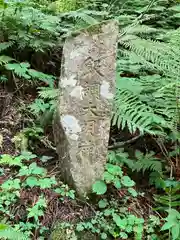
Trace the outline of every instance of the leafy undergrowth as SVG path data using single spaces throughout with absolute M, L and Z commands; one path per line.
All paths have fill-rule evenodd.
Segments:
M 97 181 L 92 187 L 92 191 L 97 195 L 93 197 L 93 204 L 90 200 L 83 201 L 77 198 L 76 193 L 67 186 L 57 179 L 59 173 L 56 167 L 52 168 L 51 164 L 45 168 L 43 167 L 47 162 L 52 160 L 52 157 L 46 156 L 39 157 L 31 152 L 23 152 L 19 155 L 14 156 L 7 154 L 2 154 L 0 159 L 1 169 L 1 187 L 0 200 L 1 222 L 8 224 L 12 227 L 4 230 L 7 234 L 10 231 L 17 231 L 23 235 L 17 239 L 48 239 L 51 233 L 52 239 L 62 239 L 58 237 L 63 233 L 64 239 L 81 239 L 80 232 L 90 232 L 99 239 L 166 239 L 166 233 L 168 229 L 172 235 L 173 239 L 178 239 L 179 213 L 175 208 L 179 206 L 180 198 L 178 194 L 180 187 L 179 182 L 165 177 L 162 165 L 152 153 L 143 157 L 139 152 L 136 153 L 137 159 L 136 161 L 130 159 L 127 153 L 122 150 L 109 152 L 108 162 L 102 180 Z M 150 186 L 145 190 L 141 185 L 137 186 L 134 180 L 129 177 L 128 169 L 132 168 L 133 171 L 142 172 L 150 171 L 150 185 L 155 183 L 156 189 Z M 166 210 L 169 213 L 166 219 Z M 139 163 L 144 161 L 144 165 Z M 8 239 L 14 239 L 12 236 Z M 160 232 L 165 230 L 165 233 Z M 160 192 L 157 191 L 158 187 Z
M 51 159 L 51 157 L 43 156 L 39 158 L 36 155 L 29 152 L 25 152 L 20 155 L 14 157 L 11 155 L 5 154 L 1 155 L 0 163 L 2 167 L 1 170 L 1 185 L 0 200 L 1 222 L 5 222 L 13 227 L 14 230 L 22 232 L 25 239 L 41 239 L 47 239 L 54 224 L 58 221 L 69 221 L 73 222 L 80 218 L 82 220 L 92 215 L 92 209 L 85 203 L 81 203 L 80 200 L 76 199 L 74 190 L 70 190 L 68 186 L 57 180 L 56 181 L 55 175 L 57 175 L 56 169 L 48 170 L 40 166 L 47 160 Z
M 27 239 L 39 240 L 47 239 L 51 236 L 52 240 L 82 239 L 90 239 L 169 240 L 179 240 L 180 230 L 180 221 L 179 204 L 180 200 L 179 117 L 179 58 L 180 54 L 179 45 L 179 3 L 175 1 L 130 1 L 102 1 L 76 1 L 72 0 L 66 1 L 13 1 L 0 1 L 1 32 L 0 47 L 0 152 L 0 211 L 1 215 L 0 238 L 16 240 Z M 112 18 L 119 22 L 120 29 L 117 56 L 117 83 L 109 145 L 109 156 L 103 177 L 92 186 L 93 195 L 89 199 L 79 200 L 75 192 L 59 180 L 58 158 L 55 152 L 52 130 L 52 120 L 59 91 L 57 89 L 60 70 L 63 42 L 66 37 L 77 31 L 97 23 L 102 20 Z M 86 5 L 87 9 L 78 9 Z

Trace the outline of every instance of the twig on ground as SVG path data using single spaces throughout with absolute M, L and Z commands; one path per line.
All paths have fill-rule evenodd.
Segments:
M 123 147 L 125 145 L 129 144 L 133 142 L 141 137 L 141 135 L 140 135 L 133 137 L 133 138 L 123 142 L 118 142 L 114 144 L 109 146 L 108 149 L 111 150 L 117 149 Z

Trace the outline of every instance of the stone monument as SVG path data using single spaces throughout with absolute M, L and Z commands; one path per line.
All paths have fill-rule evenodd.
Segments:
M 93 184 L 96 180 L 101 178 L 104 170 L 104 166 L 106 162 L 111 116 L 113 100 L 115 89 L 116 58 L 116 54 L 118 31 L 118 26 L 116 21 L 105 21 L 105 22 L 92 26 L 73 37 L 67 39 L 64 45 L 63 52 L 63 58 L 61 70 L 60 85 L 60 94 L 58 107 L 54 119 L 54 134 L 57 151 L 59 158 L 59 165 L 62 179 L 71 186 L 75 188 L 79 195 L 82 196 L 90 192 Z

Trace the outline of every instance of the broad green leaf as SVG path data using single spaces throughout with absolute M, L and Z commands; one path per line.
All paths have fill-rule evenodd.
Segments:
M 118 189 L 122 188 L 121 187 L 121 183 L 118 177 L 116 177 L 114 181 L 113 180 L 114 186 Z
M 38 217 L 45 215 L 44 214 L 44 213 L 41 209 L 33 208 L 31 209 L 29 209 L 28 218 L 35 217 L 33 218 L 38 219 Z
M 136 220 L 136 216 L 131 214 L 128 216 L 128 224 L 133 225 L 134 225 Z
M 137 197 L 138 195 L 138 194 L 135 189 L 131 188 L 128 188 L 128 192 L 134 197 Z
M 45 198 L 41 196 L 37 203 L 36 204 L 37 206 L 42 207 L 46 207 L 47 206 L 46 199 Z
M 161 231 L 164 231 L 169 229 L 172 228 L 173 224 L 174 226 L 174 222 L 167 222 L 162 226 Z
M 122 176 L 123 173 L 121 167 L 119 167 L 119 166 L 107 163 L 106 166 L 107 171 L 113 175 L 117 175 Z
M 97 195 L 101 195 L 105 193 L 107 191 L 107 187 L 104 181 L 100 180 L 101 181 L 98 181 L 93 184 L 93 189 L 92 187 L 93 192 L 97 194 Z
M 3 164 L 3 163 L 7 164 L 13 161 L 12 155 L 11 157 L 9 154 L 3 154 L 2 156 L 1 154 L 0 163 Z
M 42 189 L 48 188 L 52 188 L 50 187 L 55 183 L 53 182 L 52 182 L 50 178 L 45 178 L 43 179 L 39 179 L 39 184 Z
M 32 174 L 37 175 L 45 175 L 46 171 L 44 168 L 38 167 L 36 163 L 32 163 L 29 167 L 29 169 L 30 169 Z
M 68 197 L 72 198 L 70 199 L 75 199 L 75 191 L 74 190 L 70 190 L 68 193 Z
M 27 166 L 23 166 L 19 171 L 18 175 L 16 176 L 27 176 L 31 175 L 31 171 Z
M 37 178 L 33 176 L 31 176 L 26 179 L 26 184 L 30 187 L 39 186 L 39 183 Z
M 152 221 L 154 225 L 160 225 L 160 221 L 159 217 L 152 215 L 149 216 L 150 221 Z
M 128 235 L 124 232 L 121 232 L 120 235 L 121 238 L 124 239 L 128 239 Z
M 19 158 L 26 160 L 30 160 L 35 158 L 38 156 L 30 152 L 26 151 L 22 151 L 20 156 L 17 157 L 21 157 Z
M 102 240 L 107 239 L 107 234 L 105 233 L 101 233 L 101 239 L 104 239 Z
M 133 226 L 132 225 L 128 225 L 126 228 L 126 232 L 129 233 L 131 233 L 133 230 Z
M 8 227 L 9 229 L 9 226 L 3 223 L 0 223 L 0 231 L 3 230 L 7 229 Z
M 108 203 L 106 199 L 101 199 L 103 200 L 100 200 L 98 204 L 99 206 L 99 208 L 107 208 L 105 207 L 109 204 Z
M 21 188 L 20 183 L 20 179 L 15 179 L 11 180 L 8 180 L 4 182 L 1 186 L 1 188 L 5 190 L 6 188 L 6 190 L 19 189 Z
M 97 223 L 97 220 L 96 219 L 92 219 L 91 222 L 93 225 Z
M 172 234 L 172 236 L 173 240 L 179 240 L 180 238 L 180 221 L 178 225 L 178 223 L 173 226 L 171 230 Z
M 108 156 L 108 161 L 111 162 L 115 162 L 116 160 L 116 155 L 114 151 L 109 151 Z
M 3 154 L 2 156 L 1 154 L 0 164 L 2 164 L 6 165 L 6 164 L 10 166 L 22 166 L 21 159 L 20 159 L 17 157 L 13 158 L 12 156 L 7 154 Z
M 80 232 L 84 230 L 84 226 L 83 225 L 79 223 L 78 225 L 77 223 L 76 229 L 79 233 Z
M 112 214 L 112 210 L 110 209 L 105 209 L 104 212 L 105 217 L 106 216 L 110 216 Z
M 108 183 L 110 183 L 114 180 L 114 176 L 110 173 L 106 171 L 105 171 L 103 175 L 103 179 Z
M 143 224 L 144 223 L 144 219 L 142 218 L 140 218 L 136 217 L 135 219 L 135 223 L 139 225 L 139 224 Z
M 134 227 L 134 232 L 138 234 L 141 234 L 143 231 L 143 225 L 138 225 Z
M 121 229 L 125 229 L 127 225 L 127 219 L 126 218 L 122 219 L 119 215 L 115 214 L 113 214 L 113 219 L 117 226 Z
M 180 219 L 180 212 L 179 212 L 175 209 L 168 209 L 167 211 L 169 214 L 167 218 L 168 219 Z
M 121 178 L 121 182 L 124 186 L 129 187 L 133 187 L 135 184 L 136 183 L 132 180 L 131 180 L 129 176 L 124 176 Z

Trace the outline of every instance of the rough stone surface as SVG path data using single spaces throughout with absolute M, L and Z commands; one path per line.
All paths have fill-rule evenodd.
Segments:
M 67 39 L 64 45 L 63 54 L 63 61 L 61 70 L 60 89 L 60 99 L 58 108 L 54 120 L 54 134 L 62 177 L 68 184 L 75 187 L 78 193 L 82 196 L 90 191 L 93 183 L 102 176 L 104 169 L 104 165 L 106 161 L 112 105 L 115 88 L 116 47 L 117 45 L 118 27 L 116 21 L 108 21 L 92 27 L 74 37 Z

